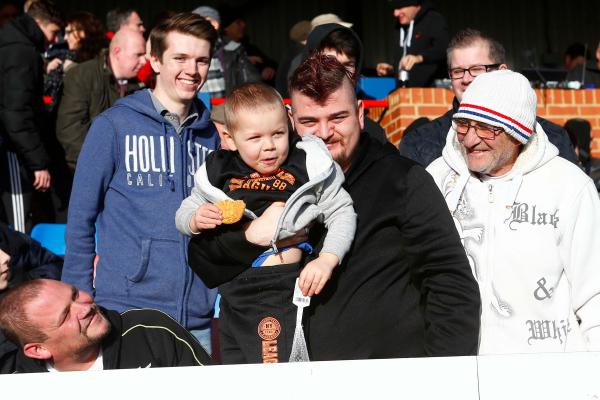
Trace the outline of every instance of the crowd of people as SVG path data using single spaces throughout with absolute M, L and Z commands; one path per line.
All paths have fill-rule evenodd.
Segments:
M 536 115 L 537 97 L 526 77 L 508 68 L 504 46 L 483 32 L 465 28 L 450 38 L 443 17 L 426 1 L 387 1 L 400 26 L 396 61 L 378 65 L 378 74 L 395 74 L 403 86 L 427 86 L 442 72 L 450 78 L 455 98 L 447 114 L 407 129 L 399 149 L 388 143 L 384 130 L 368 117 L 357 86 L 364 58 L 362 41 L 349 24 L 333 14 L 323 14 L 292 28 L 299 46 L 287 56 L 284 71 L 245 38 L 246 20 L 235 10 L 201 6 L 190 12 L 164 13 L 148 31 L 136 10 L 110 10 L 106 26 L 93 14 L 79 11 L 64 19 L 51 0 L 29 0 L 23 12 L 0 26 L 0 149 L 2 202 L 0 212 L 0 373 L 208 365 L 217 359 L 224 364 L 600 350 L 600 274 L 593 268 L 600 255 L 600 200 L 593 181 L 586 175 L 565 129 Z M 68 209 L 65 259 L 51 254 L 27 235 L 38 207 L 56 216 Z M 226 97 L 224 106 L 208 109 L 199 96 Z M 221 300 L 217 326 L 213 319 L 218 292 Z M 56 43 L 62 30 L 65 43 Z

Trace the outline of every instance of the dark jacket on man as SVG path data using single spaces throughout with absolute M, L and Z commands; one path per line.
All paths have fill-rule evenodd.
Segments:
M 21 15 L 0 28 L 0 153 L 9 150 L 15 152 L 19 158 L 19 162 L 30 172 L 48 168 L 49 162 L 49 157 L 43 144 L 41 129 L 44 108 L 42 99 L 43 87 L 43 61 L 40 54 L 44 51 L 44 34 L 33 19 L 27 15 Z
M 75 66 L 67 71 L 64 77 L 62 98 L 58 110 L 56 134 L 65 151 L 65 158 L 70 167 L 74 168 L 86 135 L 94 118 L 102 112 L 110 107 L 120 98 L 141 87 L 135 78 L 130 80 L 123 85 L 119 85 L 108 64 L 108 56 L 107 51 L 102 51 L 98 57 Z
M 10 271 L 9 288 L 28 280 L 42 278 L 60 280 L 63 262 L 63 259 L 41 246 L 41 244 L 27 235 L 18 232 L 11 229 L 4 223 L 0 221 L 0 249 L 11 256 L 9 267 Z M 3 295 L 0 290 L 0 297 Z
M 406 131 L 400 145 L 400 154 L 416 162 L 425 167 L 442 155 L 442 150 L 446 143 L 446 138 L 451 125 L 453 115 L 458 109 L 459 103 L 455 97 L 452 109 L 441 116 L 428 123 Z M 578 160 L 566 131 L 562 127 L 542 118 L 537 117 L 537 121 L 542 127 L 547 135 L 550 142 L 558 148 L 560 156 L 578 165 Z
M 445 18 L 436 10 L 435 10 L 430 2 L 424 1 L 414 20 L 413 34 L 411 40 L 411 44 L 407 51 L 407 54 L 423 56 L 423 62 L 414 65 L 412 69 L 408 71 L 409 77 L 407 84 L 408 87 L 425 87 L 432 86 L 435 79 L 446 77 L 446 51 L 449 41 L 448 27 Z M 398 78 L 398 66 L 403 53 L 402 48 L 399 44 L 400 40 L 400 30 L 396 29 L 392 42 L 394 46 L 394 62 L 393 66 L 396 74 L 396 78 Z M 407 33 L 408 29 L 408 25 L 402 27 Z
M 305 310 L 305 327 L 311 361 L 325 360 L 474 355 L 477 351 L 479 327 L 480 295 L 455 227 L 442 196 L 427 172 L 415 163 L 399 155 L 397 149 L 390 144 L 382 145 L 363 132 L 351 167 L 345 174 L 346 180 L 344 187 L 352 197 L 357 215 L 357 230 L 351 249 L 318 296 L 313 296 L 310 307 Z M 216 260 L 221 267 L 231 269 L 236 263 L 247 262 L 265 249 L 245 242 L 243 233 L 230 231 L 214 236 L 201 247 L 191 240 L 189 250 L 189 262 Z M 319 250 L 322 235 L 313 227 L 310 240 Z M 236 245 L 235 255 L 226 251 Z
M 127 311 L 121 314 L 112 310 L 101 309 L 111 323 L 111 331 L 102 343 L 103 366 L 105 370 L 189 366 L 199 366 L 211 364 L 210 358 L 195 337 L 169 316 L 157 310 L 147 309 L 137 309 Z M 45 362 L 28 357 L 19 349 L 0 358 L 0 373 L 16 373 L 47 372 Z

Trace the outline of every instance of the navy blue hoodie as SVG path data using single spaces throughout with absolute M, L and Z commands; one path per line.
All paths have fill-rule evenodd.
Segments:
M 95 295 L 97 304 L 120 312 L 132 308 L 155 308 L 168 313 L 188 329 L 208 328 L 217 291 L 208 289 L 187 265 L 187 239 L 176 230 L 174 220 L 175 213 L 184 198 L 189 195 L 193 184 L 193 176 L 209 152 L 218 147 L 219 139 L 215 128 L 209 118 L 209 112 L 200 101 L 195 102 L 200 117 L 182 129 L 179 135 L 168 121 L 156 111 L 148 91 L 144 89 L 122 99 L 95 119 L 87 135 L 78 160 L 70 203 L 66 237 L 67 246 L 62 280 Z M 93 262 L 95 255 L 95 223 L 98 231 L 97 252 L 100 256 L 93 288 Z

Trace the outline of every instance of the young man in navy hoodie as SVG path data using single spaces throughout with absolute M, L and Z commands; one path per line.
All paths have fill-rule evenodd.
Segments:
M 152 67 L 157 74 L 156 89 L 139 91 L 122 99 L 95 119 L 87 135 L 78 161 L 70 204 L 66 237 L 67 243 L 63 280 L 93 295 L 97 304 L 119 311 L 135 308 L 155 308 L 167 313 L 196 335 L 206 348 L 210 350 L 210 322 L 217 290 L 209 290 L 187 265 L 187 238 L 179 234 L 174 225 L 174 215 L 182 200 L 190 194 L 194 174 L 210 151 L 218 148 L 219 138 L 208 111 L 196 97 L 196 93 L 205 82 L 217 33 L 206 19 L 191 13 L 181 13 L 158 25 L 150 34 Z M 100 258 L 95 269 L 94 260 L 97 254 Z M 93 238 L 97 230 L 97 244 Z

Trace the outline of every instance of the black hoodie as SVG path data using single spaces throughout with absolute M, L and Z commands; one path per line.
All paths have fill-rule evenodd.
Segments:
M 42 142 L 41 130 L 44 105 L 42 101 L 43 87 L 43 62 L 40 54 L 44 49 L 44 37 L 43 33 L 34 20 L 27 15 L 21 15 L 0 28 L 0 146 L 16 152 L 29 171 L 41 170 L 47 168 L 49 163 L 49 158 Z

